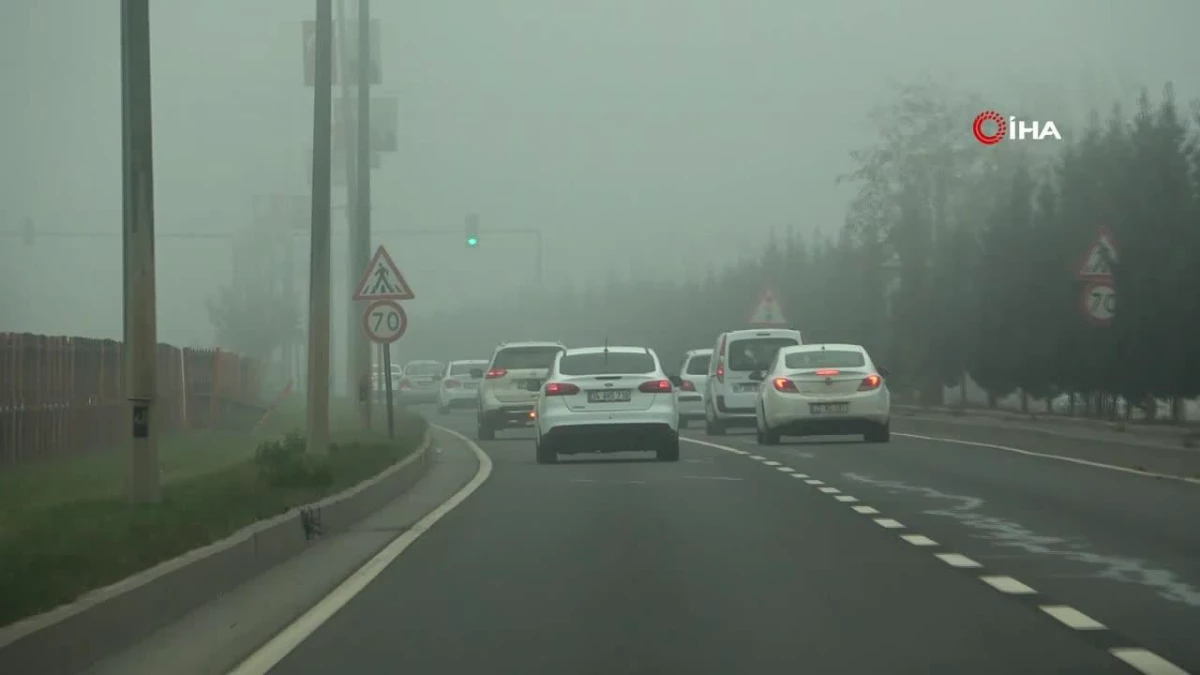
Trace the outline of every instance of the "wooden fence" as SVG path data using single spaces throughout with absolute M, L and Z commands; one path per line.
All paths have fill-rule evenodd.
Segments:
M 132 425 L 128 402 L 123 392 L 122 344 L 116 341 L 43 335 L 0 333 L 0 468 L 69 455 L 114 450 L 130 437 Z M 248 428 L 265 407 L 261 397 L 258 363 L 221 350 L 182 349 L 160 344 L 157 350 L 157 396 L 152 413 L 160 432 L 194 428 Z

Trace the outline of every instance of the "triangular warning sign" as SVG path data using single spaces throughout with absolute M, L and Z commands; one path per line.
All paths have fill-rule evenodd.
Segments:
M 1112 265 L 1117 262 L 1117 249 L 1112 237 L 1108 230 L 1102 228 L 1095 239 L 1089 247 L 1081 261 L 1077 270 L 1077 278 L 1084 280 L 1107 280 L 1113 277 Z
M 400 300 L 414 299 L 414 294 L 391 257 L 381 245 L 375 253 L 360 282 L 354 296 L 354 300 L 379 300 L 383 299 Z
M 749 319 L 749 324 L 758 327 L 789 327 L 788 323 L 784 317 L 779 302 L 771 289 L 766 288 Z

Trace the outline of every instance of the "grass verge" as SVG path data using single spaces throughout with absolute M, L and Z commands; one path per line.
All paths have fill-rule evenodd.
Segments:
M 129 505 L 122 492 L 125 454 L 117 452 L 0 474 L 0 627 L 52 608 L 186 552 L 221 539 L 250 524 L 322 498 L 370 478 L 410 454 L 420 443 L 427 427 L 417 415 L 399 415 L 395 440 L 380 434 L 353 431 L 353 409 L 336 408 L 332 422 L 334 444 L 328 458 L 310 458 L 303 454 L 303 437 L 298 434 L 303 411 L 281 409 L 252 434 L 191 433 L 163 441 L 161 451 L 164 479 L 161 504 Z

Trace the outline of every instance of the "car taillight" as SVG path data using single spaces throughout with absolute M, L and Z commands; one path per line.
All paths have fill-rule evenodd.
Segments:
M 668 393 L 672 391 L 672 385 L 670 381 L 665 379 L 663 380 L 658 380 L 645 382 L 638 387 L 639 391 L 645 393 Z
M 717 369 L 715 374 L 719 382 L 723 382 L 725 374 L 725 369 L 722 363 L 718 363 Z
M 815 372 L 815 375 L 820 376 L 835 376 L 840 374 L 840 370 L 834 369 L 820 369 Z
M 454 379 L 445 380 L 445 386 L 448 388 L 457 388 L 461 386 L 461 384 L 458 380 Z
M 773 379 L 773 385 L 776 390 L 782 392 L 798 393 L 798 389 L 793 381 L 787 378 L 781 377 Z
M 683 391 L 697 391 L 693 382 L 687 380 L 683 380 L 680 389 Z
M 877 374 L 872 374 L 865 377 L 858 389 L 860 391 L 870 391 L 879 388 L 882 382 L 881 376 Z
M 579 387 L 570 383 L 564 383 L 552 382 L 545 385 L 544 392 L 546 396 L 561 396 L 578 394 L 580 391 Z
M 486 375 L 486 379 L 496 379 L 504 377 L 507 373 L 507 369 L 498 368 L 494 368 L 487 371 Z

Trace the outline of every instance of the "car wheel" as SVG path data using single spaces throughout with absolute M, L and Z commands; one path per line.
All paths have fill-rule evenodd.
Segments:
M 764 418 L 759 415 L 756 420 L 756 442 L 761 445 L 778 445 L 780 441 L 780 434 L 776 431 L 772 430 L 767 424 Z
M 477 439 L 481 441 L 490 441 L 495 439 L 495 429 L 481 416 L 477 421 Z
M 878 443 L 886 443 L 890 441 L 890 421 L 876 426 L 865 434 L 864 438 L 867 442 Z
M 666 441 L 656 449 L 656 458 L 658 461 L 671 462 L 675 462 L 679 460 L 680 443 L 677 435 Z
M 538 464 L 552 464 L 557 463 L 557 453 L 552 443 L 545 442 L 540 439 L 535 439 L 535 448 L 536 460 Z
M 705 430 L 707 435 L 719 436 L 725 434 L 725 429 L 719 420 L 714 417 L 710 418 L 706 413 L 705 422 Z

